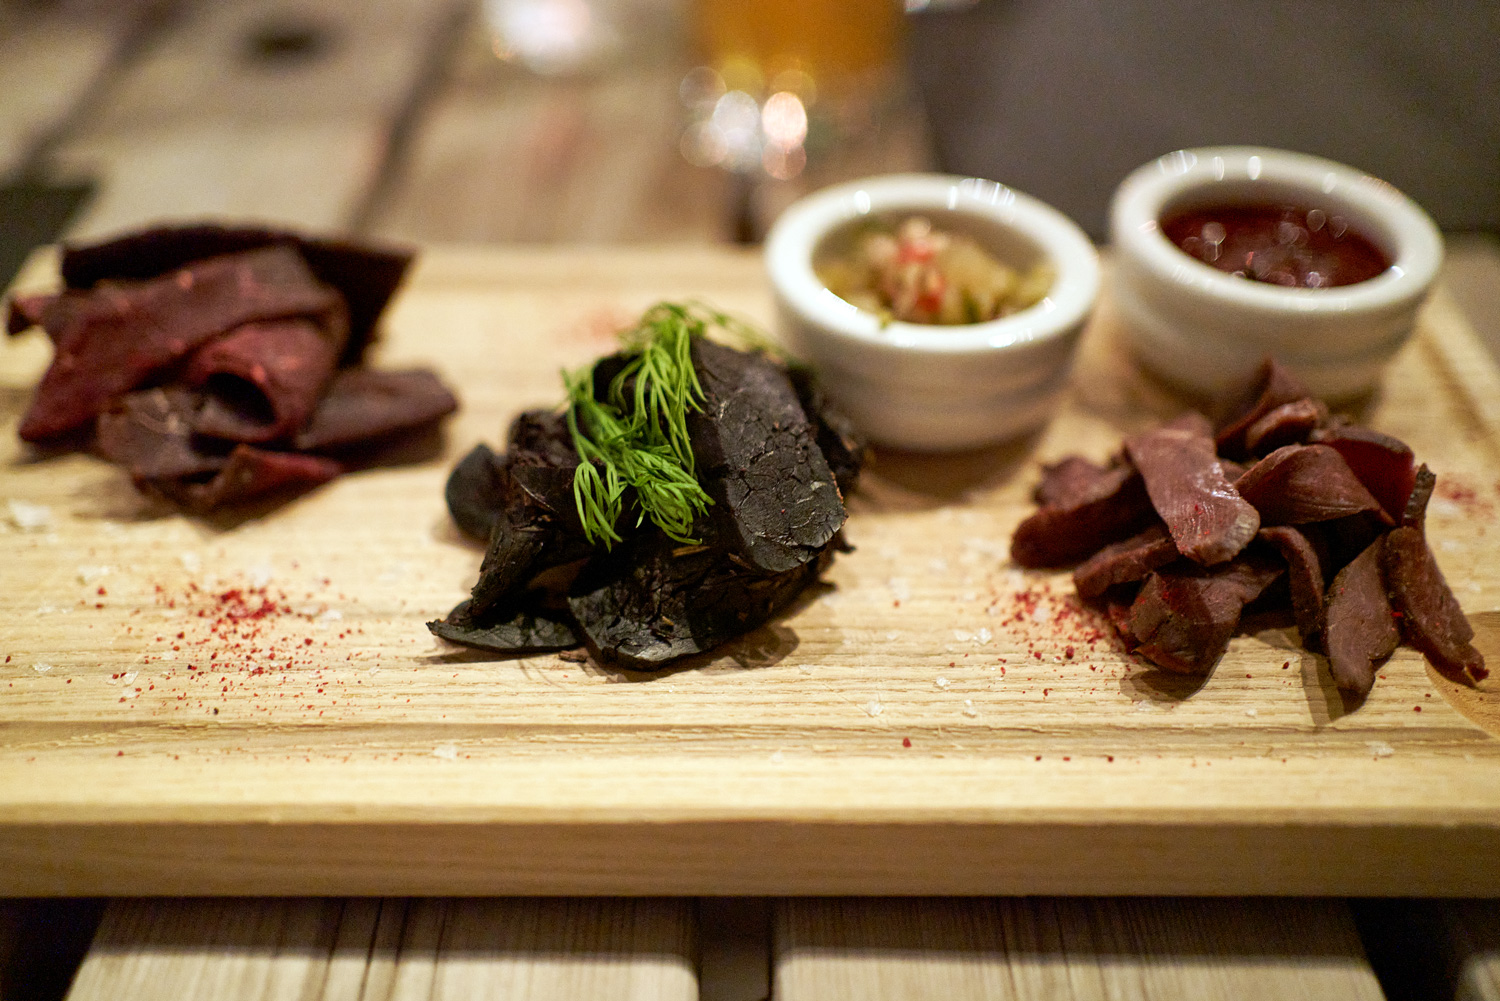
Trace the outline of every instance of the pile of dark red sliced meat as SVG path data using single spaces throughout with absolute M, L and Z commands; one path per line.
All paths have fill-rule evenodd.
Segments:
M 66 290 L 56 295 L 17 296 L 10 304 L 7 329 L 13 335 L 40 324 L 54 343 L 54 357 L 18 430 L 23 440 L 91 448 L 128 470 L 137 485 L 159 492 L 197 511 L 271 494 L 302 491 L 339 475 L 358 450 L 361 464 L 370 461 L 369 446 L 434 423 L 457 407 L 453 395 L 428 370 L 375 371 L 359 365 L 377 319 L 407 271 L 411 253 L 263 229 L 191 226 L 154 229 L 99 244 L 64 248 L 61 268 Z
M 1018 527 L 1011 542 L 1014 562 L 1031 569 L 1076 564 L 1072 578 L 1081 597 L 1104 606 L 1126 646 L 1166 670 L 1206 675 L 1222 655 L 1246 611 L 1289 614 L 1308 649 L 1326 654 L 1337 687 L 1358 696 L 1369 693 L 1377 668 L 1403 640 L 1422 651 L 1445 676 L 1471 683 L 1487 676 L 1482 655 L 1470 644 L 1474 632 L 1444 580 L 1424 536 L 1424 514 L 1436 479 L 1403 442 L 1329 414 L 1287 371 L 1268 361 L 1232 418 L 1218 429 L 1195 411 L 1125 441 L 1123 452 L 1104 467 L 1074 456 L 1047 468 L 1034 496 L 1041 507 Z
M 697 478 L 713 502 L 692 527 L 697 546 L 676 542 L 648 521 L 639 526 L 629 504 L 615 529 L 625 537 L 610 550 L 587 542 L 572 493 L 578 459 L 562 413 L 524 412 L 512 423 L 507 451 L 500 456 L 481 443 L 457 465 L 446 486 L 447 505 L 462 531 L 489 544 L 470 598 L 428 628 L 446 640 L 504 653 L 542 652 L 586 645 L 597 660 L 644 672 L 661 668 L 680 657 L 706 652 L 761 625 L 792 602 L 831 560 L 847 515 L 842 500 L 858 477 L 862 448 L 847 422 L 830 409 L 805 371 L 789 372 L 766 357 L 697 338 L 691 356 L 705 395 L 701 410 L 687 416 Z M 613 355 L 597 363 L 592 377 L 599 399 L 621 362 Z

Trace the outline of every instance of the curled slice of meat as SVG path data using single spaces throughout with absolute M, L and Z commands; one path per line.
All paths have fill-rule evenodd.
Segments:
M 293 444 L 300 450 L 321 451 L 377 439 L 430 424 L 458 409 L 457 399 L 430 370 L 384 370 L 352 368 L 341 370 L 334 375 L 308 422 L 294 437 Z
M 1210 424 L 1200 415 L 1191 413 L 1154 430 L 1127 438 L 1125 445 L 1128 456 L 1141 473 L 1153 507 L 1166 525 L 1180 554 L 1206 566 L 1224 562 L 1237 555 L 1254 536 L 1260 525 L 1260 516 L 1227 479 L 1215 453 Z
M 1488 676 L 1483 656 L 1471 643 L 1474 632 L 1447 583 L 1422 533 L 1414 527 L 1398 527 L 1384 537 L 1380 560 L 1385 590 L 1392 608 L 1398 613 L 1401 634 L 1424 654 L 1439 671 L 1456 680 L 1472 683 Z
M 1106 546 L 1074 569 L 1073 578 L 1079 596 L 1089 600 L 1096 599 L 1115 585 L 1142 580 L 1152 572 L 1178 558 L 1179 554 L 1165 526 L 1157 524 L 1127 539 Z
M 1153 518 L 1150 502 L 1138 471 L 1127 464 L 1110 469 L 1093 481 L 1087 490 L 1071 495 L 1066 505 L 1048 505 L 1040 508 L 1018 526 L 1012 538 L 1011 557 L 1019 565 L 1032 568 L 1064 566 L 1086 558 L 1103 546 L 1141 529 Z
M 1413 486 L 1401 516 L 1401 526 L 1424 530 L 1427 507 L 1435 487 L 1435 476 L 1424 463 L 1416 472 Z
M 1263 455 L 1286 444 L 1303 443 L 1307 438 L 1328 416 L 1327 407 L 1313 398 L 1303 398 L 1274 408 L 1258 419 L 1245 430 L 1245 448 L 1251 455 Z
M 273 246 L 243 254 L 207 259 L 154 279 L 138 282 L 104 282 L 86 291 L 66 290 L 42 309 L 41 321 L 56 345 L 53 359 L 18 430 L 22 438 L 33 442 L 68 432 L 86 425 L 119 396 L 142 385 L 153 374 L 183 358 L 211 338 L 248 322 L 301 316 L 329 326 L 343 322 L 345 306 L 337 291 L 315 279 L 300 255 L 290 246 Z
M 1332 520 L 1365 511 L 1375 512 L 1387 525 L 1391 523 L 1382 506 L 1353 472 L 1338 451 L 1327 445 L 1285 445 L 1252 466 L 1235 484 L 1239 493 L 1259 511 L 1261 520 L 1267 524 L 1300 524 Z
M 242 444 L 235 446 L 221 469 L 205 483 L 190 479 L 163 479 L 147 481 L 162 493 L 191 510 L 206 511 L 223 506 L 257 499 L 272 494 L 290 494 L 307 490 L 333 479 L 343 471 L 340 463 L 324 457 L 290 452 L 271 451 Z
M 1383 539 L 1378 539 L 1338 573 L 1328 591 L 1327 602 L 1326 649 L 1333 678 L 1339 689 L 1361 696 L 1366 695 L 1372 687 L 1377 665 L 1385 660 L 1399 644 L 1400 638 L 1382 577 L 1381 558 Z
M 1033 498 L 1040 506 L 1075 507 L 1078 499 L 1089 495 L 1112 475 L 1112 467 L 1099 465 L 1081 456 L 1071 455 L 1053 464 L 1042 466 L 1042 477 L 1033 491 Z
M 187 385 L 205 391 L 205 402 L 197 417 L 197 432 L 245 443 L 261 443 L 285 437 L 302 427 L 311 416 L 333 371 L 345 337 L 345 319 L 340 313 L 335 330 L 301 317 L 244 324 L 202 346 L 190 358 L 183 378 Z
M 1257 536 L 1275 546 L 1287 564 L 1289 594 L 1296 623 L 1304 645 L 1312 649 L 1321 648 L 1326 619 L 1325 594 L 1325 582 L 1320 555 L 1312 541 L 1294 526 L 1275 526 L 1261 529 Z
M 1310 438 L 1311 443 L 1327 445 L 1339 452 L 1355 475 L 1377 500 L 1393 522 L 1400 519 L 1415 484 L 1416 466 L 1412 450 L 1397 438 L 1369 428 L 1344 424 L 1316 431 Z
M 1182 562 L 1158 571 L 1149 576 L 1131 607 L 1129 625 L 1131 635 L 1137 642 L 1136 652 L 1164 668 L 1178 673 L 1200 675 L 1208 673 L 1224 652 L 1238 624 L 1245 605 L 1255 598 L 1285 572 L 1277 558 L 1254 551 L 1209 569 Z
M 1240 402 L 1230 410 L 1231 418 L 1220 427 L 1216 435 L 1216 446 L 1227 458 L 1243 458 L 1246 454 L 1246 435 L 1249 429 L 1264 416 L 1279 407 L 1309 397 L 1309 392 L 1300 380 L 1287 368 L 1271 358 L 1266 358 Z
M 199 478 L 223 468 L 227 461 L 227 451 L 207 449 L 203 441 L 195 436 L 193 428 L 201 400 L 198 394 L 178 386 L 165 386 L 127 394 L 100 416 L 96 428 L 95 449 L 108 460 L 122 467 L 138 482 L 170 479 Z

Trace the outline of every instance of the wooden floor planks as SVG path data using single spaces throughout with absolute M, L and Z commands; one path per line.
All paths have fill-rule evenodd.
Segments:
M 264 1001 L 477 1001 L 508 998 L 620 1001 L 691 1001 L 697 997 L 691 902 L 649 899 L 423 900 L 359 898 L 351 899 L 119 900 L 112 903 L 69 994 L 70 1001 L 166 1001 L 225 998 Z
M 1012 898 L 991 900 L 787 900 L 778 907 L 775 922 L 774 997 L 779 1001 L 901 998 L 910 1001 L 1027 1001 L 1038 998 L 1085 1001 L 1209 1001 L 1252 997 L 1258 1001 L 1378 1001 L 1383 997 L 1346 908 L 1341 902 L 1308 900 L 1096 899 Z

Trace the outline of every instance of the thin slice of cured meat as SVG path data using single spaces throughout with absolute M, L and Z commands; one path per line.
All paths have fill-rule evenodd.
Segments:
M 1288 445 L 1276 450 L 1254 465 L 1236 482 L 1236 490 L 1260 512 L 1261 520 L 1267 524 L 1301 524 L 1331 520 L 1366 511 L 1376 513 L 1387 525 L 1392 522 L 1382 506 L 1353 472 L 1338 451 L 1327 445 Z
M 1245 432 L 1245 446 L 1248 454 L 1260 456 L 1286 444 L 1304 443 L 1307 438 L 1328 416 L 1327 408 L 1321 402 L 1311 398 L 1304 398 L 1276 407 L 1256 420 Z
M 1472 683 L 1488 676 L 1483 656 L 1471 643 L 1474 632 L 1447 583 L 1422 533 L 1416 528 L 1398 527 L 1385 536 L 1380 556 L 1380 566 L 1391 607 L 1399 614 L 1400 631 L 1411 644 L 1423 652 L 1437 669 L 1455 680 Z
M 1331 671 L 1337 688 L 1362 697 L 1369 692 L 1373 684 L 1376 668 L 1399 646 L 1400 638 L 1381 574 L 1382 539 L 1378 539 L 1338 573 L 1328 591 L 1325 642 Z
M 202 478 L 223 468 L 228 460 L 227 449 L 212 450 L 196 437 L 193 428 L 201 401 L 200 395 L 179 386 L 165 386 L 126 394 L 98 419 L 94 447 L 104 458 L 124 468 L 135 482 Z
M 1064 503 L 1043 506 L 1022 522 L 1012 536 L 1011 557 L 1020 566 L 1032 568 L 1064 566 L 1086 558 L 1103 546 L 1141 530 L 1155 518 L 1140 474 L 1129 463 L 1106 470 L 1088 483 L 1087 488 L 1071 495 Z
M 1427 507 L 1435 487 L 1436 477 L 1424 463 L 1416 472 L 1413 486 L 1401 516 L 1400 522 L 1402 526 L 1424 530 Z
M 302 256 L 317 279 L 338 290 L 348 305 L 350 335 L 342 357 L 343 365 L 357 362 L 369 342 L 377 319 L 404 278 L 415 254 L 407 247 L 309 236 L 285 229 L 207 224 L 188 224 L 158 227 L 119 236 L 98 243 L 64 245 L 60 271 L 68 289 L 87 289 L 104 280 L 147 280 L 207 258 L 281 245 L 293 248 Z
M 1216 444 L 1218 451 L 1230 458 L 1242 458 L 1247 454 L 1245 440 L 1248 430 L 1264 416 L 1277 408 L 1311 396 L 1304 384 L 1287 368 L 1270 357 L 1262 363 L 1255 379 L 1250 383 L 1241 402 L 1231 410 L 1233 416 L 1217 431 Z
M 1322 560 L 1313 542 L 1297 528 L 1290 526 L 1263 527 L 1258 534 L 1259 538 L 1275 546 L 1287 564 L 1289 593 L 1294 617 L 1304 645 L 1311 649 L 1321 648 L 1326 619 L 1326 583 L 1322 567 Z
M 1111 476 L 1113 467 L 1098 465 L 1081 456 L 1067 456 L 1058 463 L 1043 465 L 1041 478 L 1033 492 L 1033 499 L 1041 506 L 1069 507 L 1077 504 L 1077 498 L 1087 496 L 1100 484 Z
M 1164 525 L 1156 524 L 1127 539 L 1106 545 L 1073 571 L 1074 584 L 1080 596 L 1088 600 L 1094 600 L 1116 585 L 1142 580 L 1155 570 L 1178 558 L 1179 553 Z
M 1224 652 L 1240 620 L 1243 607 L 1279 578 L 1285 569 L 1277 558 L 1258 552 L 1248 552 L 1233 561 L 1206 568 L 1183 562 L 1158 571 L 1147 578 L 1130 609 L 1129 630 L 1137 644 L 1136 652 L 1165 669 L 1179 673 L 1197 675 L 1207 674 Z
M 332 375 L 346 335 L 342 313 L 336 331 L 302 317 L 246 323 L 200 347 L 188 360 L 183 382 L 206 393 L 195 428 L 198 433 L 246 443 L 261 443 L 285 437 L 304 426 L 318 405 L 323 389 Z
M 1411 448 L 1395 437 L 1367 428 L 1347 424 L 1320 430 L 1311 436 L 1311 443 L 1327 445 L 1338 451 L 1355 475 L 1377 500 L 1393 522 L 1400 519 L 1416 481 L 1416 464 Z
M 571 648 L 580 645 L 582 641 L 572 624 L 566 610 L 548 608 L 539 595 L 528 595 L 501 614 L 493 616 L 482 624 L 470 614 L 470 602 L 466 601 L 455 607 L 445 619 L 427 623 L 429 630 L 438 637 L 457 643 L 501 653 L 537 653 Z
M 1260 525 L 1260 515 L 1229 482 L 1217 458 L 1209 424 L 1201 415 L 1192 412 L 1152 431 L 1128 437 L 1125 444 L 1130 459 L 1140 471 L 1152 505 L 1165 524 L 1180 554 L 1208 567 L 1232 559 L 1253 538 Z
M 293 438 L 294 447 L 308 451 L 323 451 L 377 439 L 428 425 L 457 410 L 457 399 L 430 370 L 389 370 L 349 368 L 338 371 L 329 382 L 309 421 Z
M 115 398 L 139 386 L 156 373 L 183 358 L 211 338 L 248 322 L 304 316 L 329 327 L 346 324 L 344 303 L 336 290 L 316 280 L 293 247 L 275 246 L 243 254 L 207 259 L 161 277 L 141 282 L 105 282 L 86 291 L 64 291 L 43 308 L 41 321 L 56 345 L 53 359 L 18 430 L 23 440 L 38 441 L 85 426 Z
M 149 480 L 150 485 L 190 510 L 203 511 L 262 498 L 268 495 L 300 493 L 333 479 L 342 472 L 342 464 L 324 457 L 290 452 L 271 451 L 241 444 L 234 447 L 223 467 L 207 482 L 179 479 Z

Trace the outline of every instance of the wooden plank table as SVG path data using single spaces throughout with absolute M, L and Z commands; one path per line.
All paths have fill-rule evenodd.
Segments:
M 430 249 L 390 315 L 377 363 L 432 362 L 465 401 L 439 457 L 350 476 L 259 518 L 188 519 L 137 495 L 120 472 L 87 456 L 38 457 L 18 447 L 12 430 L 48 353 L 37 333 L 5 345 L 0 355 L 6 556 L 0 571 L 0 893 L 9 894 L 1305 894 L 1500 894 L 1500 754 L 1493 693 L 1454 690 L 1404 648 L 1386 665 L 1367 703 L 1351 712 L 1328 690 L 1326 665 L 1275 631 L 1237 639 L 1211 678 L 1194 694 L 1095 638 L 1098 623 L 1074 605 L 1065 576 L 1019 573 L 1004 556 L 1039 463 L 1077 449 L 1100 457 L 1174 404 L 1123 360 L 1106 303 L 1085 341 L 1067 408 L 1038 439 L 980 453 L 943 457 L 881 453 L 851 505 L 848 553 L 790 615 L 709 657 L 653 677 L 549 656 L 495 660 L 434 641 L 421 626 L 465 595 L 481 554 L 454 533 L 440 497 L 448 465 L 478 439 L 496 441 L 514 410 L 559 400 L 558 370 L 606 350 L 611 328 L 657 298 L 695 295 L 765 322 L 770 301 L 756 256 L 727 250 L 472 250 Z M 1440 296 L 1394 367 L 1369 421 L 1409 441 L 1441 478 L 1428 526 L 1438 557 L 1493 657 L 1500 618 L 1496 523 L 1500 376 L 1449 302 Z M 234 590 L 273 598 L 276 614 L 235 619 Z

